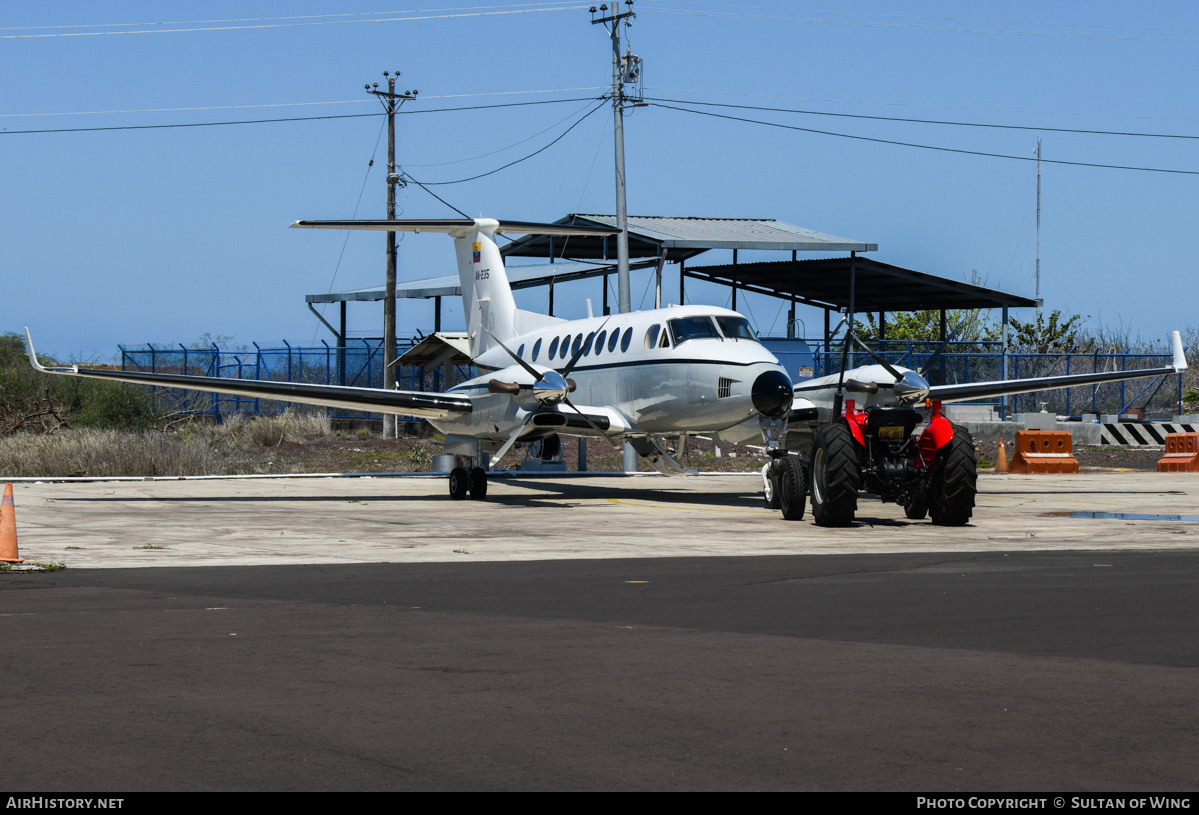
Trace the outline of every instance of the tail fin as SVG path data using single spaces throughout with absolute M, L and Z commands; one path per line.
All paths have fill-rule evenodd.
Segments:
M 454 239 L 471 353 L 475 358 L 493 345 L 489 332 L 502 342 L 512 338 L 551 318 L 517 310 L 502 258 L 493 236 L 500 233 L 558 235 L 610 235 L 618 233 L 612 228 L 480 219 L 459 220 L 372 220 L 350 221 L 295 221 L 292 228 L 312 228 L 418 232 L 439 232 L 451 235 Z
M 504 264 L 494 237 L 498 222 L 490 219 L 477 219 L 473 228 L 462 234 L 453 235 L 463 300 L 463 312 L 466 319 L 471 357 L 477 357 L 492 345 L 492 336 L 502 342 L 506 342 L 517 335 L 515 303 Z

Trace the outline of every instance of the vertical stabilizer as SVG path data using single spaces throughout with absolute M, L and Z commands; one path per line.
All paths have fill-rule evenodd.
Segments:
M 515 323 L 516 307 L 502 257 L 494 238 L 499 222 L 491 219 L 476 219 L 474 228 L 461 235 L 455 235 L 455 246 L 463 298 L 463 312 L 466 316 L 471 356 L 476 357 L 488 350 L 494 342 L 488 332 L 503 343 L 517 336 Z

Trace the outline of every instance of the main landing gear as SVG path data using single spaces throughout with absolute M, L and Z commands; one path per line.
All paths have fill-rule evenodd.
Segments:
M 473 500 L 484 500 L 487 493 L 487 472 L 479 467 L 466 468 L 459 466 L 452 469 L 449 475 L 449 494 L 452 499 L 459 500 L 463 499 L 469 494 Z

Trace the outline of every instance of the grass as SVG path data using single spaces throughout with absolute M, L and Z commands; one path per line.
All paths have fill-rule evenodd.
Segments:
M 291 443 L 299 444 L 333 437 L 331 422 L 326 416 L 288 412 L 281 415 L 248 420 L 239 417 L 220 425 L 193 422 L 173 431 L 78 428 L 62 429 L 52 433 L 17 433 L 0 439 L 0 477 L 158 477 L 253 473 L 264 471 L 261 450 Z

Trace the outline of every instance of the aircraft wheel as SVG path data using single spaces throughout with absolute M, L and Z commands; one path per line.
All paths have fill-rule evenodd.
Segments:
M 482 500 L 486 498 L 487 490 L 487 473 L 482 468 L 476 467 L 471 469 L 469 476 L 469 487 L 470 497 L 475 500 Z
M 468 490 L 468 478 L 467 471 L 461 467 L 454 467 L 449 475 L 449 494 L 452 499 L 459 500 L 466 497 Z
M 972 437 L 966 429 L 955 426 L 953 439 L 938 452 L 929 487 L 929 513 L 934 524 L 946 526 L 957 526 L 966 524 L 970 519 L 975 501 L 977 477 L 976 453 Z
M 810 493 L 813 517 L 817 525 L 826 527 L 847 526 L 853 522 L 861 479 L 857 452 L 854 440 L 848 426 L 841 422 L 818 427 L 814 433 L 813 448 L 810 466 Z
M 761 473 L 763 481 L 763 492 L 765 507 L 768 509 L 779 509 L 779 482 L 776 470 L 776 459 L 772 459 L 771 462 L 763 466 Z
M 789 455 L 780 461 L 782 474 L 778 481 L 778 497 L 781 511 L 784 519 L 791 521 L 797 521 L 802 519 L 805 511 L 807 479 L 805 462 L 797 456 Z

